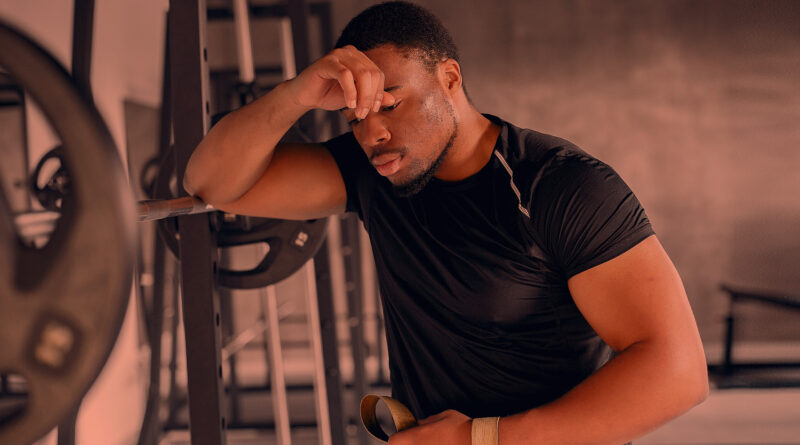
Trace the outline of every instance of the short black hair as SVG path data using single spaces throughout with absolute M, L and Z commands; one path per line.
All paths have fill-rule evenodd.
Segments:
M 460 63 L 457 47 L 447 30 L 433 14 L 420 6 L 404 1 L 391 1 L 372 6 L 354 17 L 345 27 L 336 43 L 335 48 L 351 45 L 361 51 L 366 51 L 386 44 L 390 44 L 417 53 L 422 63 L 431 71 L 443 59 L 451 58 Z

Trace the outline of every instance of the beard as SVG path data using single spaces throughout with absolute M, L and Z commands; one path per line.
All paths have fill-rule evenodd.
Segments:
M 393 188 L 396 195 L 403 198 L 414 196 L 423 190 L 431 180 L 446 157 L 449 151 L 452 146 L 457 135 L 458 126 L 452 106 L 449 106 L 449 113 L 453 122 L 453 129 L 448 140 L 445 144 L 439 155 L 424 172 L 409 180 L 401 184 L 394 184 Z
M 440 154 L 428 168 L 421 174 L 407 182 L 402 184 L 396 184 L 393 188 L 396 195 L 403 198 L 410 197 L 419 193 L 425 188 L 434 176 L 452 146 L 456 136 L 457 132 L 455 127 L 449 139 L 442 150 Z

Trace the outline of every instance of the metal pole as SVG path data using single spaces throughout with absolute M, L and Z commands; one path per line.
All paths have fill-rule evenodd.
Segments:
M 283 79 L 290 79 L 296 77 L 297 73 L 297 69 L 295 59 L 291 20 L 288 18 L 283 18 L 280 20 L 281 38 L 281 46 L 280 44 L 283 75 Z
M 228 424 L 231 426 L 240 424 L 240 405 L 241 400 L 239 388 L 238 375 L 237 358 L 235 354 L 226 354 L 224 345 L 221 353 L 222 360 L 228 362 L 228 380 L 227 391 L 229 407 L 229 415 Z M 234 320 L 233 299 L 234 295 L 233 290 L 219 287 L 218 290 L 220 301 L 222 321 L 223 342 L 226 346 L 234 335 Z M 225 268 L 230 268 L 232 264 L 231 252 L 224 249 L 220 249 L 220 265 Z
M 225 441 L 226 420 L 223 414 L 224 391 L 222 378 L 220 312 L 219 296 L 214 292 L 214 274 L 216 259 L 216 244 L 207 215 L 187 215 L 179 217 L 182 302 L 186 347 L 189 407 L 189 426 L 192 445 L 224 445 Z M 177 111 L 172 113 L 175 144 L 175 161 L 177 181 L 181 185 L 185 168 L 192 151 L 203 140 L 209 124 L 208 73 L 205 33 L 207 9 L 205 1 L 170 0 L 170 44 L 173 105 Z
M 353 362 L 353 389 L 358 396 L 362 396 L 368 393 L 368 386 L 365 371 L 366 354 L 364 336 L 364 317 L 362 287 L 361 265 L 362 259 L 360 250 L 358 217 L 351 214 L 342 219 L 342 240 L 346 282 L 345 287 L 347 299 L 348 315 L 350 330 L 351 350 Z M 359 427 L 358 432 L 359 444 L 367 445 L 370 439 L 365 429 Z
M 252 50 L 252 42 L 250 28 L 249 14 L 247 0 L 233 0 L 233 7 L 235 27 L 235 33 L 237 48 L 239 76 L 239 81 L 246 84 L 254 82 L 255 78 L 255 73 Z
M 177 198 L 161 200 L 149 200 L 139 201 L 137 207 L 137 217 L 138 221 L 148 221 L 183 215 L 190 215 L 210 212 L 216 210 L 213 206 L 205 203 L 198 198 L 187 196 Z
M 79 89 L 85 98 L 93 102 L 91 84 L 91 61 L 93 37 L 94 9 L 95 4 L 94 0 L 74 0 L 73 23 L 72 60 L 71 73 L 77 84 Z
M 291 435 L 288 402 L 279 326 L 279 312 L 275 285 L 270 285 L 260 291 L 263 311 L 267 328 L 264 333 L 268 351 L 268 365 L 270 380 L 270 387 L 274 413 L 275 417 L 274 421 L 278 445 L 291 445 Z
M 93 103 L 90 77 L 93 36 L 94 0 L 75 0 L 73 14 L 72 66 L 71 67 L 72 75 L 82 95 Z M 78 406 L 74 412 L 57 426 L 58 445 L 74 445 L 78 412 Z
M 314 391 L 316 402 L 316 415 L 319 438 L 318 443 L 322 445 L 332 445 L 332 429 L 330 413 L 332 407 L 341 411 L 341 399 L 337 400 L 331 406 L 329 398 L 330 392 L 329 388 L 330 384 L 341 386 L 338 376 L 338 358 L 331 356 L 331 351 L 323 349 L 323 323 L 325 323 L 325 331 L 333 331 L 335 339 L 335 326 L 333 322 L 332 298 L 323 299 L 327 302 L 323 304 L 318 298 L 318 290 L 317 286 L 320 274 L 316 273 L 315 262 L 309 262 L 305 267 L 306 274 L 307 300 L 307 308 L 309 320 L 309 328 L 314 360 Z M 318 258 L 327 254 L 326 242 L 317 254 Z M 329 281 L 324 279 L 321 284 L 329 287 Z M 337 445 L 343 445 L 344 441 L 337 441 Z M 329 288 L 326 293 L 330 295 Z M 339 397 L 342 392 L 338 391 Z

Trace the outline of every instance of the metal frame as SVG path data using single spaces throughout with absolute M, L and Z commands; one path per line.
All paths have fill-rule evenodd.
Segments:
M 75 0 L 73 14 L 73 31 L 71 73 L 80 93 L 91 102 L 93 102 L 91 83 L 91 58 L 93 46 L 94 0 Z M 74 445 L 75 441 L 77 416 L 80 408 L 79 403 L 74 412 L 57 426 L 57 445 Z
M 73 21 L 72 62 L 71 72 L 81 93 L 92 102 L 91 76 L 90 78 L 93 35 L 94 14 L 95 0 L 75 0 L 74 4 Z
M 308 18 L 312 16 L 319 18 L 320 30 L 320 42 L 323 53 L 333 49 L 333 29 L 331 5 L 329 2 L 311 2 L 292 0 L 287 2 L 267 5 L 249 5 L 249 15 L 251 19 L 273 18 L 283 18 L 288 17 L 292 23 L 292 33 L 296 72 L 300 72 L 311 63 L 308 27 Z M 238 77 L 239 69 L 220 69 L 210 72 L 213 85 L 222 85 Z M 209 7 L 207 17 L 209 21 L 228 20 L 234 20 L 234 14 L 232 9 L 228 7 Z M 256 80 L 261 75 L 272 75 L 279 76 L 283 70 L 280 66 L 255 66 Z M 339 133 L 341 129 L 341 120 L 337 113 L 328 113 L 328 123 L 333 136 Z M 309 114 L 300 124 L 304 134 L 314 134 L 313 115 Z M 217 88 L 215 94 L 215 105 L 231 103 L 231 96 Z M 255 89 L 257 94 L 261 87 L 257 85 Z M 266 89 L 275 85 L 266 85 Z
M 777 369 L 791 369 L 800 368 L 800 361 L 765 361 L 735 362 L 733 356 L 733 351 L 735 336 L 735 319 L 737 303 L 747 301 L 777 306 L 793 310 L 800 310 L 800 296 L 782 295 L 733 288 L 723 284 L 720 289 L 729 294 L 729 311 L 726 320 L 725 342 L 722 363 L 718 365 L 709 365 L 709 371 L 722 377 L 718 383 L 718 387 L 795 387 L 800 386 L 800 380 L 775 381 L 767 379 L 752 380 L 748 379 L 731 379 L 738 371 Z
M 352 387 L 356 394 L 362 396 L 370 393 L 365 371 L 365 363 L 367 354 L 364 333 L 363 286 L 361 265 L 362 259 L 361 255 L 359 229 L 360 224 L 356 215 L 350 214 L 341 218 L 342 238 L 342 252 L 344 259 L 347 303 L 351 345 L 354 370 Z M 369 445 L 370 439 L 365 428 L 358 428 L 358 442 L 362 445 Z M 358 424 L 358 416 L 356 415 L 356 424 Z
M 214 286 L 214 273 L 216 266 L 216 245 L 207 214 L 179 216 L 182 304 L 186 346 L 190 431 L 192 443 L 220 445 L 226 443 L 226 420 L 223 414 L 224 390 L 222 377 L 220 301 Z M 171 0 L 169 13 L 172 101 L 174 107 L 180 107 L 181 112 L 173 112 L 173 128 L 175 144 L 175 161 L 178 185 L 182 183 L 186 165 L 193 150 L 205 136 L 209 121 L 207 50 L 205 40 L 206 4 L 204 0 L 191 1 Z

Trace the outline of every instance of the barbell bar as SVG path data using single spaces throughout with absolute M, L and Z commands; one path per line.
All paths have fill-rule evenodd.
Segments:
M 189 196 L 176 198 L 166 199 L 156 199 L 139 201 L 136 208 L 138 221 L 152 221 L 182 215 L 186 215 L 210 212 L 217 210 L 212 205 L 208 204 L 197 198 Z
M 176 198 L 143 200 L 136 203 L 136 214 L 138 222 L 153 221 L 183 215 L 188 215 L 216 211 L 217 209 L 197 198 L 189 196 Z M 61 216 L 60 212 L 48 210 L 18 213 L 13 217 L 20 237 L 26 240 L 51 234 L 55 228 L 55 224 Z

